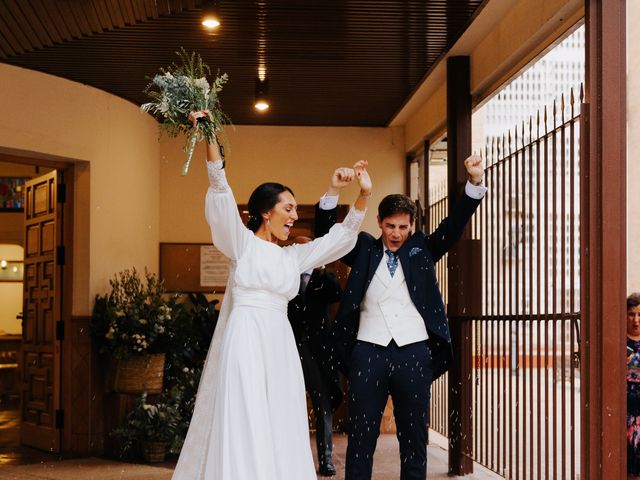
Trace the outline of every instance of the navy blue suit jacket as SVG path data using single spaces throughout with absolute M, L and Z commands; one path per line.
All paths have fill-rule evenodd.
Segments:
M 341 402 L 343 394 L 342 387 L 338 374 L 332 362 L 329 346 L 331 335 L 331 321 L 329 308 L 331 304 L 339 301 L 341 297 L 341 291 L 339 283 L 334 274 L 323 269 L 314 269 L 304 293 L 300 293 L 288 303 L 288 315 L 300 354 L 303 370 L 306 388 L 308 390 L 322 391 L 327 390 L 330 396 L 333 410 L 337 408 Z
M 427 235 L 419 231 L 410 236 L 397 252 L 405 277 L 410 296 L 417 310 L 424 320 L 429 336 L 428 344 L 430 348 L 434 364 L 434 380 L 448 370 L 452 357 L 451 342 L 448 323 L 442 298 L 436 276 L 435 265 L 460 237 L 466 225 L 481 202 L 463 194 L 458 201 L 451 215 L 444 219 L 433 233 Z M 341 370 L 347 372 L 346 366 L 356 339 L 359 326 L 360 305 L 383 256 L 383 244 L 381 238 L 376 238 L 365 232 L 360 232 L 356 245 L 341 261 L 351 268 L 338 313 L 332 329 L 332 337 L 336 351 L 335 357 Z M 325 234 L 336 221 L 336 210 L 322 210 L 316 204 L 316 238 Z

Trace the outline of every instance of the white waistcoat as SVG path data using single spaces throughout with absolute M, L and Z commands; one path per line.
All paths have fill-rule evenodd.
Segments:
M 402 346 L 428 339 L 428 334 L 424 322 L 412 301 L 409 294 L 401 264 L 399 262 L 393 278 L 389 273 L 384 256 L 379 265 L 360 306 L 360 319 L 357 339 L 384 346 L 388 345 L 393 338 L 398 346 Z

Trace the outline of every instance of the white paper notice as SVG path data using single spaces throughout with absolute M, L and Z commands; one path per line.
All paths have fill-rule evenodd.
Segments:
M 200 287 L 225 287 L 229 271 L 229 259 L 222 254 L 218 249 L 211 245 L 200 247 Z

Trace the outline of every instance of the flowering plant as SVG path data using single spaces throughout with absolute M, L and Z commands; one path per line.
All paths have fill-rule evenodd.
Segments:
M 122 439 L 122 447 L 123 453 L 131 452 L 135 446 L 142 442 L 164 442 L 171 444 L 175 438 L 176 429 L 182 419 L 179 411 L 173 403 L 165 399 L 158 401 L 150 401 L 146 393 L 143 393 L 120 427 L 112 430 L 111 435 Z
M 160 129 L 172 137 L 182 134 L 186 134 L 187 138 L 184 148 L 187 158 L 182 169 L 182 175 L 186 175 L 192 157 L 196 142 L 206 140 L 212 144 L 217 132 L 222 132 L 221 128 L 223 124 L 228 123 L 228 119 L 221 109 L 218 96 L 228 78 L 227 74 L 217 74 L 211 85 L 206 78 L 211 75 L 210 69 L 196 53 L 188 54 L 182 47 L 180 52 L 176 52 L 182 61 L 181 65 L 173 64 L 166 69 L 161 69 L 159 74 L 155 75 L 145 91 L 153 101 L 141 105 L 141 109 L 157 116 L 161 120 Z M 200 118 L 194 127 L 188 117 L 189 113 L 193 111 L 200 111 L 207 114 Z
M 101 353 L 111 353 L 115 358 L 122 359 L 141 354 L 164 352 L 169 339 L 168 324 L 181 306 L 177 304 L 177 296 L 165 301 L 163 283 L 158 280 L 154 274 L 145 271 L 145 280 L 143 281 L 136 269 L 122 271 L 110 280 L 111 292 L 103 296 L 97 295 L 92 317 L 92 332 Z

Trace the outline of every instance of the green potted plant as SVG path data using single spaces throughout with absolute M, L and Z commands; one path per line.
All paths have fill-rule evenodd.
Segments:
M 183 420 L 177 427 L 175 440 L 170 448 L 173 453 L 178 453 L 182 446 L 194 408 L 195 400 L 201 374 L 209 347 L 217 322 L 219 311 L 214 307 L 219 303 L 216 299 L 209 301 L 203 293 L 190 293 L 185 296 L 185 303 L 180 305 L 184 308 L 175 314 L 170 326 L 169 331 L 171 345 L 167 352 L 165 368 L 165 392 L 179 411 Z
M 177 302 L 177 295 L 165 301 L 163 284 L 154 274 L 145 271 L 144 279 L 133 269 L 118 273 L 110 281 L 111 291 L 105 295 L 97 295 L 92 316 L 92 333 L 100 354 L 109 356 L 111 361 L 107 382 L 108 389 L 121 393 L 158 393 L 162 390 L 165 354 L 169 347 L 170 340 L 168 332 L 170 322 L 183 309 Z
M 148 462 L 164 462 L 165 456 L 176 437 L 176 430 L 181 421 L 180 411 L 174 403 L 165 399 L 156 402 L 149 400 L 147 393 L 143 393 L 131 412 L 127 416 L 123 424 L 111 432 L 112 435 L 121 439 L 123 454 L 128 455 L 141 449 L 144 459 Z

